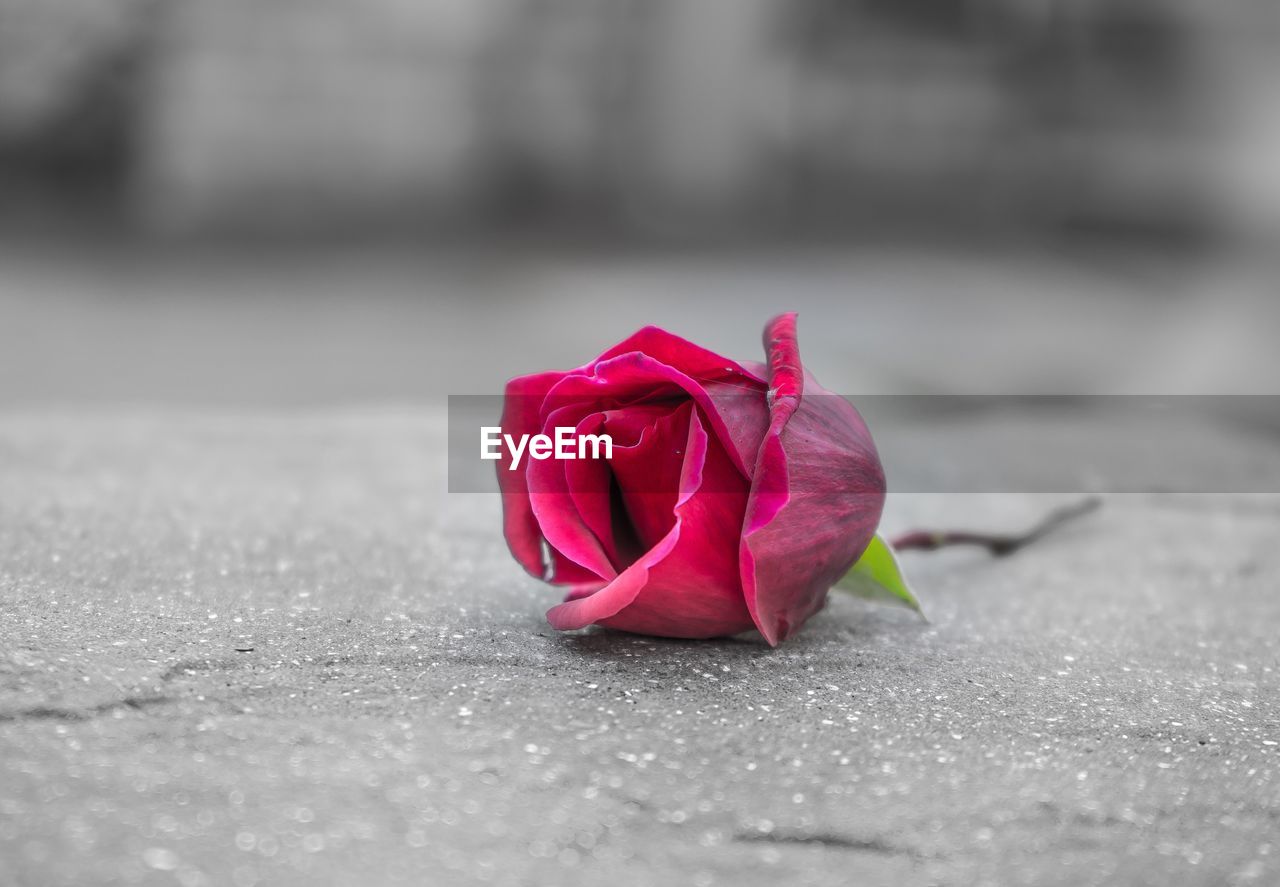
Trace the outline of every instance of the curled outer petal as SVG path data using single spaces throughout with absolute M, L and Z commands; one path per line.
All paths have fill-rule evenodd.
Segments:
M 873 441 L 861 417 L 846 400 L 823 390 L 803 369 L 797 345 L 795 314 L 784 314 L 769 322 L 765 332 L 770 398 L 770 424 L 756 461 L 743 528 L 739 559 L 744 598 L 756 627 L 772 646 L 787 638 L 825 604 L 827 590 L 851 567 L 873 537 L 884 504 L 885 478 Z

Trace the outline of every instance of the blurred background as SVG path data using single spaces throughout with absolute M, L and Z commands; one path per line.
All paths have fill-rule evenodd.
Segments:
M 1280 181 L 1280 8 L 1260 0 L 412 0 L 0 0 L 0 404 L 12 407 L 114 404 L 310 405 L 433 401 L 446 393 L 494 393 L 509 375 L 581 362 L 643 323 L 657 323 L 736 357 L 757 357 L 760 325 L 777 310 L 799 309 L 808 360 L 828 387 L 847 393 L 1130 392 L 1275 393 Z

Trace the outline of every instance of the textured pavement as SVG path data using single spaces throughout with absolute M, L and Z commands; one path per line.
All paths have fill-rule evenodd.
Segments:
M 495 496 L 444 492 L 444 414 L 437 410 L 9 410 L 0 413 L 0 885 L 51 885 L 792 884 L 1266 885 L 1280 881 L 1280 547 L 1280 497 L 1273 495 L 1114 495 L 1099 512 L 1007 560 L 961 551 L 911 556 L 906 563 L 931 619 L 837 598 L 793 641 L 773 651 L 751 636 L 712 642 L 668 642 L 594 630 L 557 635 L 541 617 L 557 596 L 516 568 L 501 542 Z M 1061 496 L 916 494 L 892 497 L 885 524 L 1019 528 Z M 1231 438 L 1215 456 L 1224 465 L 1256 451 Z

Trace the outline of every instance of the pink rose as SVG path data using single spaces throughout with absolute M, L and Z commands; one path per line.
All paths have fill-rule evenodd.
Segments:
M 707 638 L 756 628 L 772 646 L 791 636 L 824 605 L 828 589 L 851 567 L 871 541 L 882 511 L 886 481 L 873 441 L 859 413 L 845 399 L 827 392 L 802 368 L 793 313 L 772 319 L 765 329 L 766 365 L 731 361 L 658 328 L 648 326 L 579 369 L 519 377 L 507 384 L 501 430 L 513 436 L 554 433 L 555 427 L 574 427 L 579 434 L 608 434 L 614 443 L 611 460 L 522 459 L 515 464 L 505 451 L 498 463 L 506 539 L 513 554 L 530 574 L 568 588 L 565 600 L 546 614 L 551 625 L 560 631 L 594 625 L 659 636 Z

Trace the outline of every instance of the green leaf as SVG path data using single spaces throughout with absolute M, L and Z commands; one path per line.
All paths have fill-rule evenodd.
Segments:
M 925 618 L 918 601 L 909 586 L 891 546 L 877 533 L 861 557 L 837 584 L 835 588 L 867 600 L 907 607 Z

